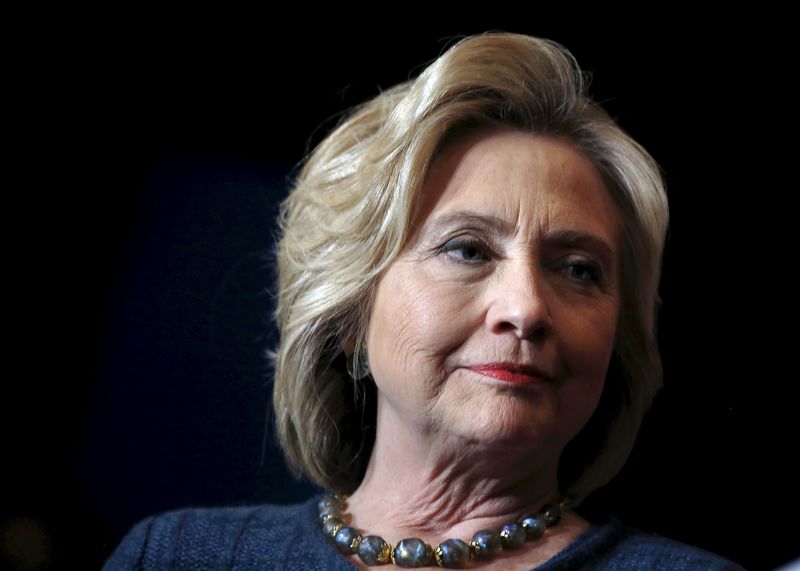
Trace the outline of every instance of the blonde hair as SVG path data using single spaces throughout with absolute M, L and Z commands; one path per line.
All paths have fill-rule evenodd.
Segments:
M 447 141 L 467 130 L 484 126 L 503 126 L 566 139 L 590 159 L 601 174 L 622 216 L 621 307 L 616 345 L 600 404 L 586 426 L 564 450 L 559 467 L 560 490 L 575 505 L 617 475 L 630 454 L 643 416 L 662 384 L 662 367 L 655 336 L 661 261 L 668 221 L 668 206 L 660 169 L 652 157 L 586 95 L 586 80 L 571 53 L 553 41 L 509 33 L 487 33 L 461 39 L 412 80 L 397 85 L 353 109 L 305 160 L 279 216 L 277 321 L 281 340 L 275 354 L 274 407 L 279 441 L 291 468 L 324 488 L 348 494 L 358 486 L 368 461 L 374 436 L 375 384 L 354 382 L 347 374 L 342 350 L 362 356 L 376 282 L 400 252 L 408 239 L 418 194 L 431 161 Z

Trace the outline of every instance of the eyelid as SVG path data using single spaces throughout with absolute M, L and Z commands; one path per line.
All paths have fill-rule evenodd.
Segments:
M 567 254 L 561 259 L 566 263 L 580 262 L 588 264 L 594 267 L 599 271 L 605 274 L 605 266 L 602 261 L 592 254 L 583 252 Z
M 474 248 L 480 251 L 486 259 L 473 261 L 464 260 L 460 260 L 461 263 L 472 264 L 489 261 L 493 256 L 493 250 L 485 241 L 470 234 L 460 234 L 447 239 L 435 249 L 435 254 L 444 254 L 466 248 Z
M 575 265 L 581 265 L 589 267 L 594 272 L 597 274 L 597 280 L 592 279 L 587 281 L 576 278 L 578 282 L 584 283 L 588 285 L 593 285 L 597 287 L 605 287 L 607 284 L 607 276 L 603 264 L 589 256 L 582 255 L 580 256 L 567 256 L 561 264 L 564 267 L 571 267 Z
M 593 266 L 600 270 L 603 270 L 603 264 L 598 260 L 593 257 L 593 256 L 581 253 L 582 254 L 571 254 L 564 257 L 565 262 L 570 263 L 576 262 L 580 262 L 588 264 Z

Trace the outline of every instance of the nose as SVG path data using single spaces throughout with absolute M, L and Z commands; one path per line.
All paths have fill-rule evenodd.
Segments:
M 533 340 L 547 334 L 554 327 L 548 302 L 547 288 L 540 271 L 532 261 L 508 263 L 500 272 L 490 295 L 490 303 L 486 316 L 486 324 L 491 332 L 498 334 L 510 333 L 521 339 Z

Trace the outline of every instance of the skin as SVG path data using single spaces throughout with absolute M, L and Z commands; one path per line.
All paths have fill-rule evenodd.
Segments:
M 405 537 L 418 537 L 434 545 L 452 536 L 467 540 L 479 529 L 496 529 L 524 513 L 535 512 L 558 494 L 557 471 L 561 451 L 588 421 L 598 404 L 614 344 L 620 304 L 618 287 L 619 237 L 618 214 L 601 177 L 590 161 L 567 141 L 505 128 L 481 130 L 451 142 L 434 160 L 423 187 L 420 205 L 407 246 L 378 282 L 367 339 L 369 367 L 378 389 L 376 442 L 364 480 L 348 501 L 352 525 L 394 543 Z M 559 525 L 549 529 L 543 538 L 481 568 L 526 568 L 550 558 L 588 528 L 588 522 L 568 511 Z M 473 370 L 474 365 L 509 362 L 535 365 L 549 378 L 526 384 L 509 383 Z M 582 240 L 554 241 L 552 232 L 565 229 L 596 237 L 607 248 Z M 366 568 L 352 555 L 352 564 Z

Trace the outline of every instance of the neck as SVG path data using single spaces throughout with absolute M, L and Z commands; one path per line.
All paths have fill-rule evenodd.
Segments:
M 353 518 L 350 524 L 368 534 L 380 535 L 390 542 L 406 537 L 417 537 L 433 544 L 448 538 L 467 538 L 480 529 L 496 529 L 526 513 L 534 513 L 556 498 L 558 492 L 557 477 L 558 458 L 545 458 L 523 445 L 504 444 L 487 448 L 487 443 L 466 442 L 450 435 L 444 436 L 429 427 L 411 429 L 402 423 L 391 407 L 379 399 L 376 439 L 365 477 L 359 487 L 348 499 L 348 511 Z

